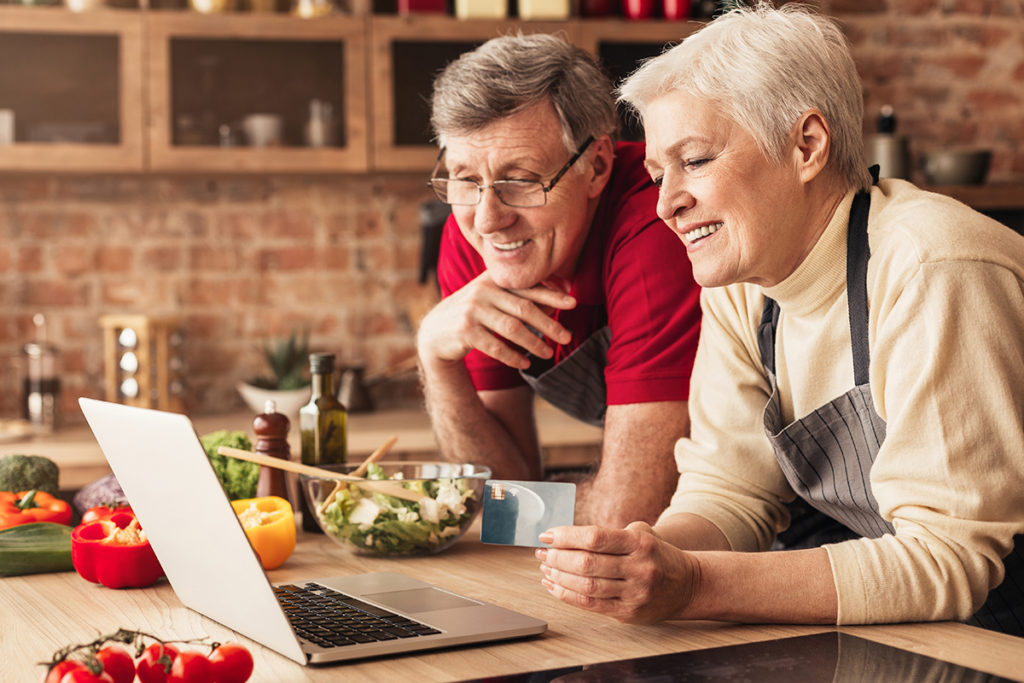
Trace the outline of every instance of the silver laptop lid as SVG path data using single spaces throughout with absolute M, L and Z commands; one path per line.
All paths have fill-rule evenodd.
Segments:
M 302 664 L 308 662 L 279 604 L 242 527 L 208 459 L 189 418 L 181 415 L 82 398 L 78 400 L 92 431 L 144 529 L 174 591 L 184 605 Z M 188 514 L 180 512 L 187 505 Z

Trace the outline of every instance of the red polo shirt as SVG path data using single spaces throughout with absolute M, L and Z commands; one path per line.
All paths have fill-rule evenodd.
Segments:
M 555 350 L 560 359 L 607 323 L 612 335 L 604 375 L 608 405 L 688 399 L 690 375 L 698 340 L 700 320 L 699 286 L 694 282 L 690 264 L 681 240 L 656 216 L 657 190 L 643 166 L 644 145 L 640 143 L 618 143 L 612 175 L 602 195 L 571 284 L 578 303 L 575 309 L 558 312 L 558 321 L 572 332 L 572 342 Z M 443 297 L 457 290 L 486 270 L 482 258 L 463 237 L 453 216 L 449 216 L 443 235 L 437 272 Z M 464 359 L 476 390 L 508 389 L 526 384 L 517 371 L 475 350 Z

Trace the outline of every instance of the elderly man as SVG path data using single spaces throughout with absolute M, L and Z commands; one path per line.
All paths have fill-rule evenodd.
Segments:
M 533 409 L 536 394 L 578 418 L 604 426 L 601 460 L 593 473 L 577 482 L 577 520 L 617 527 L 634 520 L 653 521 L 668 503 L 676 476 L 670 454 L 674 441 L 688 432 L 688 384 L 699 331 L 699 294 L 681 243 L 656 215 L 657 192 L 643 168 L 644 145 L 615 143 L 617 122 L 611 84 L 587 52 L 551 35 L 496 37 L 450 64 L 436 80 L 432 101 L 432 122 L 442 150 L 430 184 L 439 198 L 453 207 L 442 240 L 438 272 L 444 298 L 423 320 L 417 338 L 425 400 L 445 457 L 487 465 L 498 479 L 538 479 L 544 475 Z
M 659 213 L 685 243 L 702 294 L 703 322 L 691 393 L 692 433 L 675 446 L 680 477 L 673 502 L 653 528 L 637 522 L 620 531 L 593 527 L 560 527 L 540 534 L 553 548 L 537 550 L 546 587 L 561 600 L 628 621 L 705 618 L 755 622 L 853 623 L 958 620 L 1024 636 L 1024 249 L 1024 237 L 952 200 L 896 179 L 873 183 L 863 159 L 861 87 L 843 35 L 832 22 L 795 3 L 776 10 L 764 4 L 727 13 L 630 76 L 620 92 L 643 118 L 647 134 L 647 167 L 660 189 Z M 797 498 L 846 524 L 859 538 L 807 549 L 763 553 L 789 521 L 785 503 Z

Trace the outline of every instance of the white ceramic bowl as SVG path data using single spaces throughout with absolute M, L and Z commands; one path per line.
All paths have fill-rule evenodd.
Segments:
M 273 400 L 276 405 L 276 411 L 287 416 L 292 423 L 292 429 L 298 429 L 298 421 L 299 409 L 309 401 L 311 396 L 311 387 L 294 390 L 274 390 L 261 388 L 241 381 L 235 387 L 250 410 L 255 414 L 261 414 L 265 412 L 265 405 L 268 400 Z

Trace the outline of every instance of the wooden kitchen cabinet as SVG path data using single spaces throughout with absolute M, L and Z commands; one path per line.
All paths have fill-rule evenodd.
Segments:
M 0 146 L 0 171 L 61 171 L 120 172 L 141 171 L 144 163 L 142 73 L 142 19 L 136 11 L 100 10 L 91 13 L 87 20 L 60 7 L 0 7 L 0 109 L 12 109 L 15 119 L 15 144 Z
M 631 20 L 619 18 L 589 19 L 580 21 L 579 45 L 598 57 L 616 86 L 638 67 L 641 61 L 658 55 L 668 46 L 679 42 L 698 28 L 699 24 L 692 22 L 645 20 Z M 643 140 L 642 128 L 635 118 L 620 109 L 620 137 L 625 140 Z
M 148 105 L 148 165 L 152 170 L 175 172 L 217 171 L 222 172 L 355 172 L 368 170 L 369 146 L 366 71 L 365 18 L 339 16 L 307 20 L 281 15 L 255 14 L 208 15 L 150 12 L 146 17 Z M 252 147 L 242 126 L 250 114 L 272 114 L 282 121 L 280 145 Z M 308 146 L 305 131 L 313 99 L 330 104 L 334 113 L 329 126 L 334 140 L 321 147 Z
M 516 20 L 458 20 L 450 16 L 412 16 L 378 16 L 371 19 L 372 106 L 374 115 L 372 164 L 375 170 L 396 171 L 429 171 L 437 155 L 437 147 L 432 143 L 429 121 L 429 97 L 434 76 L 449 62 L 495 36 L 520 30 L 525 33 L 546 32 L 561 32 L 574 43 L 578 37 L 578 22 L 540 22 Z
M 517 31 L 558 33 L 599 57 L 615 82 L 632 72 L 641 59 L 658 55 L 667 44 L 677 42 L 697 28 L 695 23 L 652 20 L 636 21 L 619 18 L 599 19 L 578 18 L 557 22 L 528 21 L 516 19 L 498 21 L 460 20 L 449 17 L 376 17 L 372 19 L 370 64 L 373 71 L 373 104 L 374 118 L 372 163 L 375 170 L 430 171 L 438 151 L 431 140 L 429 101 L 433 78 L 447 63 L 492 37 Z M 622 116 L 625 139 L 641 139 L 642 134 L 628 117 Z

